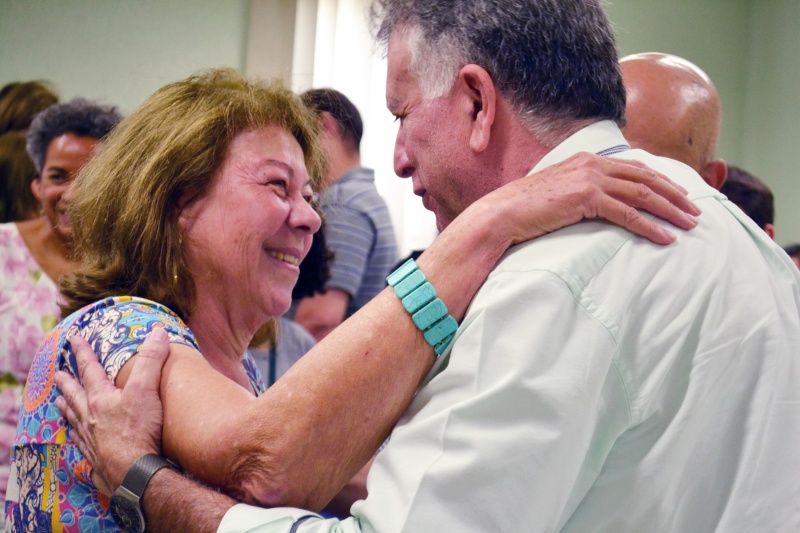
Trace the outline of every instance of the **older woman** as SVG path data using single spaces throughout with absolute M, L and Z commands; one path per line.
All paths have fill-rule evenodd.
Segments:
M 75 334 L 88 340 L 112 381 L 123 388 L 135 363 L 135 353 L 149 331 L 162 327 L 170 337 L 170 353 L 162 382 L 164 453 L 192 474 L 247 501 L 304 503 L 318 509 L 363 465 L 385 437 L 431 364 L 431 351 L 393 296 L 385 293 L 304 357 L 301 370 L 291 371 L 257 399 L 264 386 L 245 348 L 261 325 L 288 309 L 301 262 L 321 221 L 311 205 L 312 187 L 321 171 L 315 121 L 296 96 L 281 88 L 248 82 L 232 71 L 220 70 L 170 85 L 154 94 L 110 135 L 101 153 L 83 171 L 72 210 L 80 266 L 64 284 L 68 317 L 49 335 L 36 356 L 27 387 L 13 454 L 14 475 L 9 483 L 7 515 L 12 530 L 113 530 L 119 527 L 90 476 L 90 468 L 72 440 L 72 432 L 55 407 L 54 373 L 60 369 L 77 375 L 77 363 L 68 339 Z M 499 256 L 508 245 L 580 219 L 587 196 L 597 195 L 573 179 L 553 176 L 521 183 L 471 207 L 419 260 L 457 320 Z M 233 427 L 248 429 L 256 416 L 260 420 L 247 438 L 228 439 Z M 270 464 L 248 460 L 255 448 L 269 449 Z M 313 386 L 296 387 L 298 372 L 320 377 Z M 447 273 L 447 266 L 469 264 L 457 279 Z M 534 197 L 522 201 L 519 186 L 535 191 Z M 675 199 L 681 194 L 664 183 L 661 191 Z M 662 204 L 655 211 L 676 215 Z M 272 430 L 265 439 L 263 419 Z
M 41 207 L 41 213 L 31 220 L 0 224 L 0 373 L 5 386 L 0 389 L 0 447 L 5 450 L 10 447 L 16 428 L 21 395 L 34 354 L 47 333 L 58 323 L 59 317 L 57 281 L 62 275 L 71 271 L 74 265 L 71 250 L 72 231 L 66 211 L 68 202 L 67 194 L 77 173 L 89 159 L 98 143 L 122 118 L 115 108 L 82 99 L 76 99 L 69 102 L 52 105 L 35 117 L 27 134 L 27 148 L 36 170 L 35 178 L 28 184 Z M 0 461 L 0 493 L 4 496 L 8 473 L 7 459 L 5 453 Z

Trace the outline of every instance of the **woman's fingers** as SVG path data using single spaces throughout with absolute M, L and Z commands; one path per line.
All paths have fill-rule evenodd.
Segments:
M 608 196 L 604 196 L 596 209 L 598 216 L 627 229 L 632 232 L 648 239 L 655 243 L 664 245 L 669 244 L 675 241 L 676 236 L 671 232 L 652 220 L 642 215 L 642 213 L 632 206 Z M 677 209 L 675 207 L 664 200 L 672 209 Z
M 614 200 L 622 202 L 628 206 L 646 211 L 683 229 L 689 230 L 697 226 L 697 218 L 688 210 L 693 204 L 682 195 L 680 196 L 686 200 L 686 204 L 673 201 L 668 197 L 646 184 L 604 177 L 600 177 L 598 184 L 599 191 L 595 201 L 600 202 Z M 602 216 L 606 218 L 603 212 L 598 212 L 598 216 Z
M 687 198 L 687 190 L 674 182 L 666 176 L 648 167 L 642 162 L 631 160 L 624 160 L 609 158 L 604 158 L 603 164 L 607 166 L 606 172 L 608 176 L 642 184 L 658 196 L 662 197 L 686 213 L 696 216 L 702 213 L 700 209 Z

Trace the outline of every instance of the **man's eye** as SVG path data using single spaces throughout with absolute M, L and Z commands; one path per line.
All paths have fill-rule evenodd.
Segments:
M 401 125 L 402 125 L 405 115 L 394 115 L 395 119 L 394 122 L 398 122 L 399 121 Z

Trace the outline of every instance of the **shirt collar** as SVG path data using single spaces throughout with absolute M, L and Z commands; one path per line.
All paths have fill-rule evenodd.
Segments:
M 537 172 L 545 168 L 561 162 L 579 152 L 589 152 L 597 154 L 605 151 L 616 153 L 630 147 L 615 122 L 610 120 L 603 120 L 586 126 L 569 137 L 543 157 L 531 172 Z

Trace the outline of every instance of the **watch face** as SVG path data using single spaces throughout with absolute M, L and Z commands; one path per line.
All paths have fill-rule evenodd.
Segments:
M 144 518 L 139 508 L 138 504 L 116 493 L 111 497 L 111 507 L 119 524 L 127 531 L 140 532 L 144 532 Z

